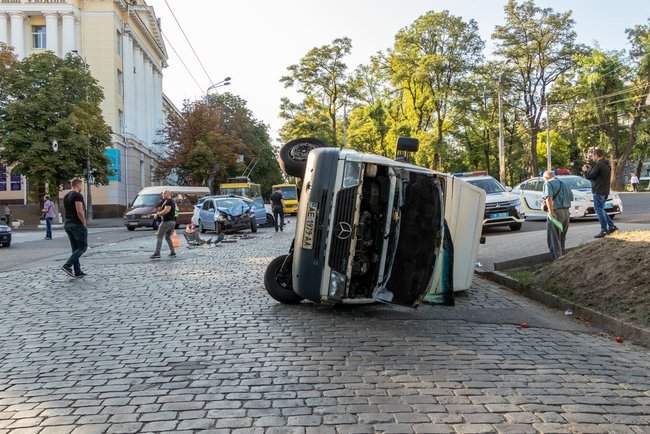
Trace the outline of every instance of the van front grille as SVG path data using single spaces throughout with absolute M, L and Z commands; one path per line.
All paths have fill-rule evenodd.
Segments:
M 320 252 L 323 233 L 327 223 L 325 220 L 326 217 L 327 199 L 328 190 L 323 190 L 321 196 L 319 204 L 319 213 L 318 213 L 315 231 L 313 248 L 315 261 L 320 258 Z
M 333 270 L 343 274 L 346 274 L 350 253 L 350 247 L 354 233 L 354 218 L 357 190 L 357 186 L 339 191 L 336 201 L 336 205 L 335 216 L 331 226 L 332 230 L 332 237 L 329 260 L 329 265 Z

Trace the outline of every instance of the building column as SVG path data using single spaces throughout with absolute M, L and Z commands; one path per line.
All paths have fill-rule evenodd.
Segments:
M 69 53 L 76 49 L 76 22 L 74 14 L 70 13 L 62 16 L 62 53 L 64 56 Z
M 134 128 L 136 125 L 136 119 L 135 91 L 134 54 L 133 41 L 131 36 L 128 32 L 124 32 L 122 46 L 123 44 L 123 67 L 124 89 L 124 105 L 125 133 L 137 136 L 137 133 Z
M 24 58 L 26 54 L 25 47 L 25 40 L 24 17 L 23 13 L 18 12 L 18 13 L 10 13 L 11 27 L 11 44 L 14 48 L 16 56 L 20 59 Z
M 137 137 L 143 144 L 146 138 L 145 136 L 146 132 L 145 123 L 145 80 L 144 53 L 139 47 L 134 50 L 135 56 L 135 69 L 136 73 L 135 80 L 137 116 L 136 117 L 136 125 Z
M 150 60 L 146 58 L 145 65 L 145 82 L 146 116 L 145 120 L 146 136 L 146 143 L 150 148 L 153 143 L 153 131 L 154 127 L 153 116 L 154 111 L 153 108 L 153 66 Z
M 0 13 L 0 42 L 8 44 L 9 43 L 8 36 L 8 28 L 7 19 L 8 17 L 6 13 Z
M 49 12 L 44 14 L 46 23 L 46 49 L 52 52 L 57 55 L 59 54 L 58 43 L 59 28 L 58 21 L 58 14 L 55 12 Z
M 162 75 L 160 72 L 156 71 L 154 75 L 155 77 L 154 107 L 155 113 L 155 136 L 157 141 L 162 141 L 162 129 L 165 122 L 163 110 L 163 104 L 162 81 Z

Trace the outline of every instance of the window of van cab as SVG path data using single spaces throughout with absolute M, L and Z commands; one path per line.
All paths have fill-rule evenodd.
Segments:
M 136 208 L 141 207 L 153 207 L 157 206 L 161 201 L 161 194 L 145 194 L 143 195 L 138 195 L 134 201 L 132 207 Z

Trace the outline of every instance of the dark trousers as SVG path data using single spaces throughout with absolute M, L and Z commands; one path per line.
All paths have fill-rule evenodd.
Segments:
M 640 184 L 636 183 L 634 183 L 632 184 L 633 190 L 634 192 L 638 192 L 638 185 Z
M 45 218 L 46 228 L 46 239 L 51 239 L 52 237 L 52 219 L 51 217 L 47 217 Z
M 169 247 L 170 253 L 174 253 L 174 248 L 173 243 L 171 238 L 176 226 L 176 221 L 163 221 L 160 225 L 158 229 L 156 248 L 154 255 L 160 255 L 163 239 L 165 239 Z
M 563 226 L 563 230 L 561 231 L 549 220 L 547 218 L 547 243 L 553 259 L 557 259 L 565 254 L 566 237 L 570 222 L 570 213 L 569 209 L 555 209 L 555 217 Z
M 279 228 L 282 232 L 283 231 L 284 223 L 284 216 L 283 207 L 279 206 L 275 206 L 273 208 L 274 224 L 276 233 L 277 232 Z
M 607 200 L 608 195 L 598 194 L 593 194 L 593 198 L 594 208 L 601 226 L 601 232 L 607 232 L 615 228 L 615 226 L 613 222 L 607 213 L 604 207 Z
M 64 227 L 65 231 L 69 238 L 72 251 L 71 255 L 64 265 L 67 267 L 73 267 L 75 274 L 79 274 L 81 272 L 79 258 L 86 252 L 88 245 L 87 241 L 88 235 L 87 228 L 83 225 L 76 223 L 65 223 Z

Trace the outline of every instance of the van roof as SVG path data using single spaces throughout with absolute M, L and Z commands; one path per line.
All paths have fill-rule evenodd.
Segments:
M 151 187 L 146 187 L 140 190 L 138 194 L 140 195 L 149 194 L 160 194 L 167 190 L 173 193 L 188 193 L 209 194 L 210 192 L 209 187 L 202 187 L 180 186 L 153 186 Z

